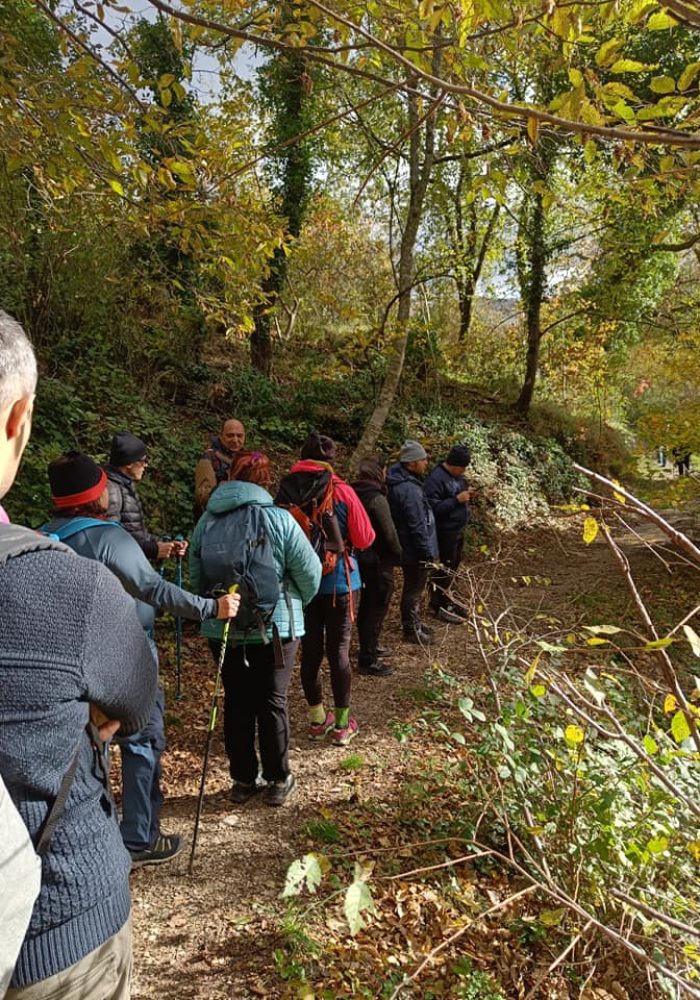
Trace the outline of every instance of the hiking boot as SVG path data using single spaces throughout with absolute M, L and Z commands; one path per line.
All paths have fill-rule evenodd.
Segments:
M 255 783 L 251 784 L 235 781 L 230 792 L 230 798 L 233 803 L 239 804 L 243 804 L 257 794 L 262 788 Z
M 464 624 L 467 620 L 466 616 L 455 606 L 451 604 L 440 608 L 437 613 L 440 618 L 444 621 L 451 624 Z
M 432 644 L 433 640 L 431 633 L 430 635 L 422 626 L 418 628 L 404 631 L 404 641 L 421 646 L 428 646 Z
M 347 745 L 359 732 L 359 727 L 357 721 L 353 718 L 349 718 L 347 726 L 339 728 L 334 726 L 332 733 L 332 741 L 334 745 L 343 746 Z
M 358 673 L 364 675 L 378 677 L 388 676 L 394 673 L 394 668 L 376 661 L 366 665 L 360 665 L 358 669 Z
M 166 835 L 160 834 L 155 840 L 150 847 L 142 851 L 129 851 L 132 863 L 132 870 L 148 865 L 162 864 L 171 860 L 179 854 L 184 846 L 182 838 L 177 835 Z
M 288 797 L 294 790 L 296 782 L 293 774 L 289 773 L 285 780 L 279 781 L 269 782 L 263 792 L 263 801 L 266 805 L 276 807 L 282 806 Z
M 335 722 L 335 713 L 329 710 L 326 715 L 325 721 L 319 724 L 311 723 L 308 728 L 308 736 L 310 740 L 322 740 L 334 728 Z

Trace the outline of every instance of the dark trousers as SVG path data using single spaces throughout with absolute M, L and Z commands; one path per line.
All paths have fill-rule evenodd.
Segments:
M 359 643 L 359 667 L 365 667 L 377 662 L 377 646 L 395 587 L 393 566 L 377 560 L 369 565 L 362 563 L 361 568 L 363 587 L 361 592 L 357 620 Z
M 439 553 L 440 561 L 445 568 L 433 571 L 431 579 L 431 594 L 430 605 L 436 610 L 451 603 L 448 592 L 454 580 L 455 574 L 461 562 L 464 542 L 464 533 L 461 531 L 457 533 L 438 534 Z
M 122 816 L 120 831 L 127 850 L 137 852 L 148 849 L 159 836 L 163 797 L 160 786 L 161 770 L 161 757 L 165 747 L 164 718 L 164 691 L 160 688 L 147 726 L 142 730 L 128 737 L 116 737 L 115 742 L 120 746 L 122 765 Z
M 417 629 L 421 623 L 420 606 L 421 601 L 429 576 L 429 569 L 418 565 L 403 565 L 403 585 L 400 606 L 402 624 L 405 631 L 411 631 Z
M 349 650 L 351 634 L 350 594 L 340 594 L 318 594 L 305 609 L 305 634 L 302 640 L 301 681 L 307 703 L 312 706 L 321 704 L 323 700 L 323 691 L 321 667 L 325 650 L 330 667 L 331 683 L 335 708 L 349 708 L 352 682 L 352 674 L 349 658 Z
M 224 691 L 224 738 L 232 780 L 252 785 L 258 776 L 259 766 L 255 743 L 257 728 L 263 779 L 268 782 L 284 780 L 288 774 L 289 725 L 287 707 L 287 693 L 299 644 L 297 639 L 282 642 L 282 664 L 276 665 L 273 643 L 241 646 L 228 645 L 222 672 Z M 210 639 L 210 647 L 217 662 L 220 652 L 221 642 Z

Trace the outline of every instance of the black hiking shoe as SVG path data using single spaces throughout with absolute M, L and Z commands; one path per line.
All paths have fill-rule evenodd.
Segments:
M 296 782 L 293 774 L 289 773 L 284 781 L 269 782 L 263 792 L 263 801 L 266 805 L 276 807 L 282 806 L 288 797 L 294 790 Z
M 182 851 L 184 844 L 182 838 L 177 835 L 166 835 L 160 834 L 149 848 L 142 851 L 129 851 L 132 863 L 132 870 L 148 865 L 153 865 L 165 863 L 175 858 Z
M 360 665 L 358 669 L 358 673 L 366 676 L 381 677 L 388 676 L 394 673 L 394 668 L 376 661 L 367 665 Z
M 467 620 L 466 615 L 459 610 L 455 605 L 450 604 L 439 608 L 437 612 L 438 617 L 444 621 L 451 624 L 464 624 Z
M 404 631 L 404 640 L 410 643 L 421 646 L 430 646 L 433 642 L 433 638 L 431 633 L 429 633 L 422 625 L 418 628 Z
M 236 804 L 243 804 L 263 789 L 257 783 L 249 784 L 236 781 L 233 785 L 230 794 L 231 801 Z

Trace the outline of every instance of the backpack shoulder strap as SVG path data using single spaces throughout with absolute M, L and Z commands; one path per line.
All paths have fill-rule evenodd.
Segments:
M 64 541 L 81 531 L 86 530 L 92 527 L 103 526 L 122 527 L 120 522 L 103 520 L 94 518 L 82 517 L 76 517 L 68 521 L 58 529 L 52 532 L 45 532 L 46 525 L 42 526 L 39 530 L 50 538 L 54 538 L 60 541 Z

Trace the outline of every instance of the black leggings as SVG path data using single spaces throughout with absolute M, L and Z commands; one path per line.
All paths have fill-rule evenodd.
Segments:
M 302 641 L 301 680 L 306 702 L 312 706 L 321 704 L 323 700 L 323 690 L 321 667 L 325 650 L 329 664 L 335 708 L 347 708 L 350 704 L 352 677 L 349 656 L 351 633 L 350 594 L 318 594 L 305 609 L 305 634 Z
M 226 752 L 229 759 L 230 773 L 234 781 L 250 784 L 255 782 L 259 769 L 255 743 L 257 725 L 263 779 L 268 782 L 285 780 L 289 772 L 288 760 L 289 730 L 287 707 L 287 693 L 299 644 L 297 640 L 288 640 L 282 643 L 282 665 L 276 666 L 273 644 L 247 644 L 244 651 L 242 646 L 228 646 L 222 673 L 224 692 L 224 735 Z M 214 657 L 218 660 L 221 643 L 210 639 L 210 646 Z

